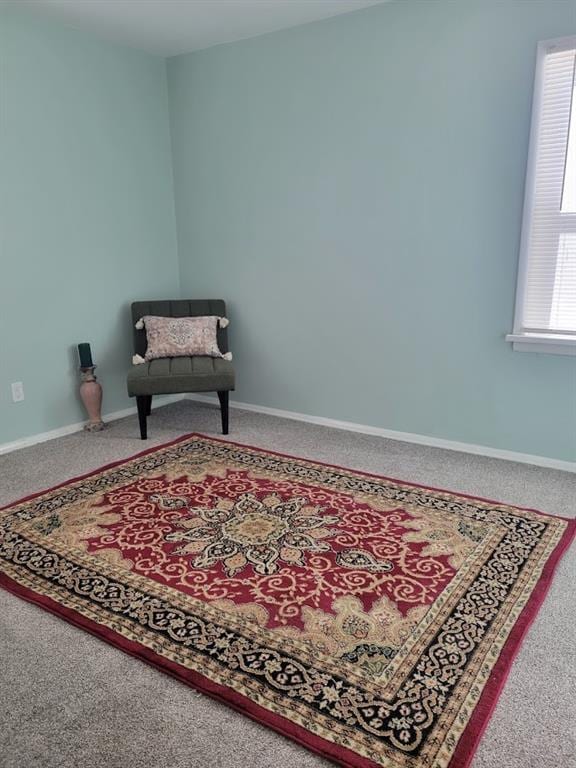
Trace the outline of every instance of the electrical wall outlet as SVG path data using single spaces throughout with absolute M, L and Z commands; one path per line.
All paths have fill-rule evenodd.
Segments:
M 15 382 L 11 384 L 12 398 L 13 402 L 20 402 L 25 399 L 23 383 L 21 382 Z

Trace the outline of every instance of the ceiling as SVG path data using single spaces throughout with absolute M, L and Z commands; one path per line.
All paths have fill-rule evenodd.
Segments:
M 161 56 L 173 56 L 223 43 L 235 41 L 357 10 L 389 0 L 12 0 L 9 5 L 29 8 L 76 28 L 89 30 L 102 37 Z

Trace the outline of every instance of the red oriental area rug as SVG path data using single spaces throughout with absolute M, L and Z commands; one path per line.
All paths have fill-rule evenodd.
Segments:
M 337 762 L 356 768 L 462 768 L 469 763 L 524 633 L 545 595 L 555 566 L 575 532 L 575 521 L 339 468 L 196 435 L 191 435 L 9 506 L 0 512 L 0 585 L 162 669 Z

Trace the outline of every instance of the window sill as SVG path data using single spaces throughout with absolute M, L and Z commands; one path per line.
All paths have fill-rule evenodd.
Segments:
M 576 335 L 565 335 L 555 334 L 533 333 L 526 332 L 524 333 L 513 333 L 506 336 L 506 341 L 511 342 L 515 351 L 567 355 L 576 356 Z

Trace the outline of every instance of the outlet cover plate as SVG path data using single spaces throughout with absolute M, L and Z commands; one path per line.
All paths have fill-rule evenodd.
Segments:
M 11 384 L 12 398 L 13 402 L 20 402 L 25 399 L 23 383 L 21 382 L 15 382 Z

